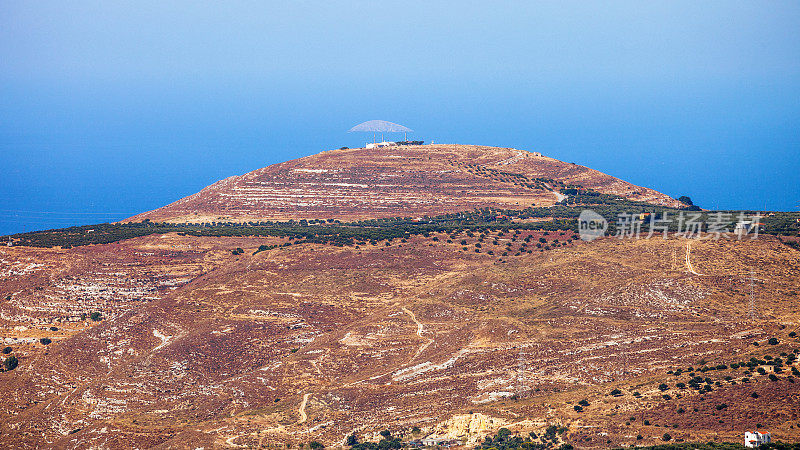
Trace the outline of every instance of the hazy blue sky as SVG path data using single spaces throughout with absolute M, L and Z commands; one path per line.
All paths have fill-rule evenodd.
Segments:
M 363 145 L 363 136 L 345 133 L 351 126 L 369 119 L 391 120 L 415 129 L 414 137 L 428 141 L 508 146 L 535 151 L 588 166 L 674 196 L 689 195 L 703 207 L 797 210 L 800 203 L 800 3 L 795 1 L 525 2 L 318 2 L 76 1 L 0 1 L 0 234 L 123 218 L 185 197 L 218 179 L 331 148 Z

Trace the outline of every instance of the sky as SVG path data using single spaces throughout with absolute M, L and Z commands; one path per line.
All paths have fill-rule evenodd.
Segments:
M 581 164 L 676 197 L 686 194 L 703 208 L 800 210 L 800 47 L 800 3 L 793 1 L 662 1 L 555 2 L 321 1 L 48 1 L 0 1 L 0 234 L 117 220 L 171 203 L 220 179 L 333 148 L 363 146 L 366 137 L 346 131 L 360 122 L 379 118 L 414 128 L 413 138 L 427 141 L 514 147 Z

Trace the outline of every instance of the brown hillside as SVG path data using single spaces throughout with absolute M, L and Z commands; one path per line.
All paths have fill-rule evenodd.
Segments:
M 457 212 L 487 206 L 518 209 L 532 205 L 547 206 L 554 204 L 559 198 L 548 183 L 535 185 L 534 178 L 548 178 L 567 184 L 577 184 L 603 192 L 660 205 L 677 206 L 681 204 L 668 196 L 648 188 L 639 187 L 592 169 L 515 149 L 464 145 L 425 145 L 381 148 L 334 150 L 266 167 L 243 175 L 226 178 L 192 195 L 161 208 L 131 217 L 128 222 L 149 219 L 153 221 L 194 222 L 337 218 L 344 219 L 395 217 L 409 217 Z
M 19 261 L 4 277 L 3 317 L 6 342 L 25 337 L 54 336 L 52 345 L 12 343 L 21 366 L 0 376 L 0 446 L 19 448 L 174 447 L 294 446 L 316 440 L 337 447 L 351 431 L 372 440 L 385 427 L 405 438 L 415 425 L 425 434 L 460 436 L 473 442 L 503 425 L 526 436 L 530 430 L 540 434 L 548 424 L 563 424 L 569 431 L 562 438 L 579 447 L 601 448 L 659 442 L 665 431 L 685 441 L 738 440 L 742 431 L 758 423 L 784 441 L 799 440 L 800 383 L 785 364 L 776 382 L 752 369 L 729 369 L 700 373 L 710 393 L 676 386 L 692 377 L 668 375 L 668 369 L 719 365 L 793 353 L 800 345 L 789 333 L 797 330 L 800 253 L 769 237 L 753 241 L 694 241 L 691 249 L 692 267 L 703 275 L 689 273 L 686 263 L 687 242 L 677 239 L 573 241 L 573 234 L 530 232 L 500 235 L 495 230 L 483 238 L 484 249 L 508 249 L 508 260 L 472 251 L 480 238 L 462 233 L 450 244 L 446 234 L 347 248 L 306 243 L 252 254 L 258 245 L 281 239 L 150 236 L 113 244 L 66 250 L 1 248 L 2 261 Z M 68 295 L 83 285 L 85 289 L 61 305 L 66 314 L 74 308 L 104 311 L 104 322 L 57 323 L 59 304 L 42 301 Z M 151 293 L 135 302 L 119 286 L 128 276 Z M 551 242 L 552 249 L 523 253 L 526 236 Z M 756 312 L 749 314 L 749 268 L 754 267 Z M 578 413 L 573 408 L 583 398 L 590 404 Z M 243 255 L 230 254 L 235 246 L 247 249 Z M 98 294 L 110 290 L 108 302 Z M 617 387 L 619 397 L 607 395 Z

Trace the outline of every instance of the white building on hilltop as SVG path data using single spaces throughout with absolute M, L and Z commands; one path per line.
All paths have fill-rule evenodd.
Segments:
M 748 431 L 749 432 L 745 432 L 744 441 L 744 446 L 749 448 L 753 448 L 758 447 L 763 444 L 767 444 L 771 442 L 771 437 L 770 433 L 761 433 L 757 431 L 752 433 Z

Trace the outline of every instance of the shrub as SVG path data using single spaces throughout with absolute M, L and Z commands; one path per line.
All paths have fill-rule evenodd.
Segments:
M 727 408 L 728 405 L 724 403 L 716 405 L 716 409 L 719 411 L 720 411 Z
M 92 312 L 90 316 L 91 320 L 94 321 L 98 321 L 102 320 L 102 314 L 99 312 Z
M 666 441 L 670 441 L 672 438 L 670 434 L 668 433 L 664 433 L 664 435 L 662 437 L 663 440 Z
M 577 403 L 582 406 L 589 406 L 589 402 L 585 399 L 582 400 Z
M 8 354 L 12 352 L 12 348 L 8 346 L 4 348 L 3 347 L 2 353 L 4 354 Z
M 52 341 L 48 338 L 41 338 L 40 341 L 41 344 L 45 345 L 49 345 Z
M 615 397 L 618 396 L 622 395 L 622 392 L 618 389 L 613 389 L 610 393 L 610 395 L 615 396 Z
M 752 394 L 751 392 L 751 397 L 755 399 L 759 398 L 759 394 L 755 392 L 753 392 Z
M 778 339 L 773 337 L 768 340 L 768 344 L 773 345 L 777 345 L 779 343 Z
M 4 363 L 5 370 L 12 370 L 18 366 L 18 360 L 15 355 L 14 357 L 13 355 L 5 359 Z
M 324 447 L 324 445 L 317 441 L 312 441 L 311 443 L 310 441 L 309 447 L 312 449 L 323 449 Z
M 583 407 L 579 405 L 575 405 L 574 408 L 575 411 L 577 412 L 581 412 L 583 411 Z
M 773 374 L 769 374 L 768 378 L 772 381 L 778 381 L 778 377 L 777 376 Z
M 668 390 L 668 385 L 663 383 L 658 386 L 659 390 L 664 391 Z

